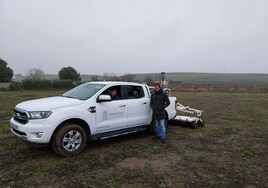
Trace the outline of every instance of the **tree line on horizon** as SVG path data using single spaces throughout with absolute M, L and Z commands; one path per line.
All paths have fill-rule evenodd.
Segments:
M 70 66 L 61 68 L 58 73 L 58 79 L 50 80 L 46 79 L 44 71 L 40 69 L 28 69 L 28 73 L 25 77 L 20 74 L 16 74 L 15 77 L 21 77 L 25 78 L 21 81 L 16 81 L 12 80 L 14 76 L 14 72 L 13 72 L 12 68 L 8 67 L 7 62 L 0 58 L 0 82 L 4 83 L 11 82 L 9 89 L 13 90 L 26 89 L 39 89 L 44 88 L 42 89 L 51 88 L 70 88 L 74 86 L 82 83 L 80 74 L 77 70 Z M 136 82 L 140 82 L 140 80 L 136 80 L 135 74 L 127 73 L 121 76 L 116 75 L 115 73 L 111 73 L 105 72 L 103 76 L 93 75 L 89 81 L 119 81 Z M 142 82 L 144 82 L 150 85 L 154 83 L 154 79 L 150 76 L 146 76 Z
M 47 78 L 43 70 L 39 69 L 29 69 L 27 76 L 22 76 L 21 74 L 17 74 L 14 76 L 20 80 L 13 79 L 14 75 L 13 70 L 8 66 L 7 62 L 0 58 L 0 83 L 10 83 L 9 90 L 34 89 L 68 89 L 87 81 L 121 81 L 145 83 L 149 85 L 153 85 L 157 81 L 161 81 L 161 75 L 155 73 L 143 75 L 139 74 L 135 74 L 127 73 L 121 76 L 114 73 L 110 73 L 106 72 L 101 75 L 92 75 L 82 80 L 80 74 L 74 68 L 70 66 L 61 68 L 58 73 L 58 78 L 51 79 Z M 219 79 L 216 75 L 202 75 L 197 78 L 196 74 L 191 75 L 190 73 L 186 75 L 180 74 L 180 76 L 172 74 L 168 74 L 165 80 L 168 86 L 175 91 L 185 91 L 200 90 L 200 88 L 204 90 L 219 91 L 258 91 L 260 90 L 266 92 L 268 88 L 266 82 L 267 84 L 267 79 L 264 79 L 268 76 L 262 75 L 255 79 L 256 75 L 252 75 L 249 81 L 249 77 L 244 75 L 243 77 L 236 75 L 230 78 L 230 74 L 225 76 L 219 75 L 223 78 Z M 6 84 L 4 87 L 0 84 L 0 90 L 7 90 Z M 228 75 L 228 80 L 225 79 Z

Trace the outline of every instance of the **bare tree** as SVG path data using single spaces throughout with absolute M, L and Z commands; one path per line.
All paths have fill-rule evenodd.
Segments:
M 118 81 L 119 79 L 117 75 L 118 74 L 112 73 L 110 73 L 110 80 L 113 81 Z
M 109 76 L 108 72 L 104 72 L 106 73 L 103 73 L 103 80 L 105 81 L 109 80 Z
M 135 74 L 128 73 L 123 75 L 122 74 L 121 79 L 122 81 L 133 82 L 135 81 L 135 76 L 136 78 Z
M 28 70 L 28 74 L 27 77 L 31 78 L 32 79 L 40 79 L 44 77 L 44 71 L 40 69 L 32 69 Z
M 99 78 L 98 75 L 93 75 L 91 78 L 92 81 L 98 81 Z
M 118 74 L 105 72 L 103 75 L 103 79 L 106 81 L 115 81 L 119 80 L 118 76 L 116 75 Z
M 144 82 L 148 85 L 153 85 L 154 83 L 154 81 L 152 77 L 148 76 L 146 76 L 144 80 Z

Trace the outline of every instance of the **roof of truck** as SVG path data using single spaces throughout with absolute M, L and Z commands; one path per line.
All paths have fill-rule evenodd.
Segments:
M 133 82 L 129 82 L 115 81 L 93 81 L 91 82 L 87 82 L 90 83 L 96 83 L 108 85 L 117 85 L 115 84 L 122 85 L 146 85 L 144 84 Z

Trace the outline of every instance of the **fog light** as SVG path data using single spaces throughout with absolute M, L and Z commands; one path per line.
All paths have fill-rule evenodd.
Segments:
M 43 134 L 43 132 L 37 132 L 35 133 L 37 138 L 41 138 Z

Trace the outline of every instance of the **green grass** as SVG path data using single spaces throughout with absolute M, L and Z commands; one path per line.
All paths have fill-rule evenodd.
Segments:
M 9 92 L 0 92 L 0 167 L 0 187 L 268 187 L 268 157 L 268 125 L 268 94 L 226 93 L 193 93 L 187 92 L 173 93 L 182 104 L 204 110 L 202 119 L 207 123 L 204 128 L 193 129 L 171 124 L 168 128 L 168 142 L 165 146 L 148 133 L 143 132 L 90 143 L 86 149 L 78 156 L 71 158 L 59 158 L 46 148 L 34 148 L 18 140 L 10 133 L 9 120 L 16 104 L 25 100 L 62 94 L 64 91 L 31 91 Z

